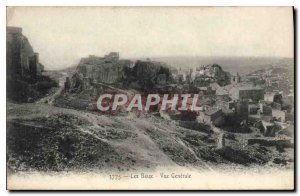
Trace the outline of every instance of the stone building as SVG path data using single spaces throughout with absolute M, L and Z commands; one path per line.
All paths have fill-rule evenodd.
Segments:
M 213 90 L 212 87 L 208 86 L 209 87 L 198 87 L 199 91 L 199 93 L 201 93 L 203 95 L 215 95 L 216 94 L 216 90 Z
M 254 115 L 258 113 L 258 111 L 260 108 L 258 104 L 254 103 L 249 103 L 248 107 L 248 111 L 250 115 Z
M 230 97 L 234 100 L 237 100 L 250 99 L 253 101 L 257 101 L 265 99 L 264 98 L 264 89 L 260 87 L 256 86 L 236 86 L 238 87 L 233 87 L 229 92 Z
M 259 108 L 260 114 L 267 116 L 271 116 L 272 114 L 272 107 L 270 102 L 265 101 L 261 100 L 260 102 L 259 100 Z
M 43 66 L 39 62 L 39 54 L 34 52 L 34 51 L 28 40 L 22 33 L 22 28 L 16 27 L 6 27 L 6 48 L 7 70 L 7 75 L 9 78 L 13 78 L 17 76 L 22 77 L 20 78 L 27 77 L 35 77 L 38 75 L 40 75 L 43 70 Z
M 238 72 L 237 71 L 236 75 L 232 75 L 231 78 L 231 82 L 232 84 L 236 84 L 241 82 L 241 78 Z
M 264 99 L 265 101 L 274 102 L 281 104 L 282 102 L 282 94 L 278 92 L 267 92 L 266 94 L 265 92 Z
M 276 109 L 272 109 L 272 117 L 276 118 L 276 120 L 283 122 L 287 121 L 286 120 L 286 112 L 284 111 L 278 110 Z
M 236 114 L 236 117 L 241 120 L 248 120 L 249 110 L 249 101 L 247 100 L 241 100 L 237 101 L 235 110 Z
M 179 70 L 174 74 L 173 75 L 174 78 L 177 83 L 181 83 L 186 81 L 187 76 L 187 72 L 186 71 L 181 69 L 180 67 Z
M 224 124 L 225 117 L 224 114 L 221 109 L 213 108 L 207 108 L 204 112 L 200 112 L 198 118 L 197 116 L 197 121 L 201 123 L 207 124 L 211 124 L 217 126 L 222 126 L 220 125 Z

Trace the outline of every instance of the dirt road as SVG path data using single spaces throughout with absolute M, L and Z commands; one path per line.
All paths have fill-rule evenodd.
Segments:
M 44 97 L 36 102 L 38 104 L 45 103 L 51 105 L 52 105 L 56 97 L 61 93 L 64 88 L 64 81 L 65 83 L 67 76 L 68 78 L 68 73 L 66 72 L 61 72 L 61 76 L 58 80 L 58 85 L 59 85 L 56 91 L 52 93 L 45 97 Z

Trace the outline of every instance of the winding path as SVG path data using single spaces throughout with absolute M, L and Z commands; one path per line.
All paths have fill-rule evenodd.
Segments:
M 58 87 L 57 91 L 54 92 L 47 96 L 42 98 L 36 102 L 37 104 L 46 103 L 50 105 L 52 105 L 56 97 L 61 93 L 64 88 L 64 83 L 66 80 L 66 79 L 68 76 L 67 72 L 61 72 L 62 76 L 59 78 L 58 83 L 59 87 Z

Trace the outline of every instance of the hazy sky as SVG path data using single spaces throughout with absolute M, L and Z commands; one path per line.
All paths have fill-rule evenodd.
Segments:
M 7 14 L 7 25 L 12 26 L 18 26 L 23 28 L 23 34 L 27 36 L 35 51 L 40 54 L 40 61 L 49 69 L 57 69 L 67 67 L 78 62 L 80 58 L 92 54 L 102 56 L 111 51 L 116 51 L 120 53 L 121 58 L 131 58 L 180 55 L 205 56 L 270 56 L 293 57 L 293 13 L 291 7 L 268 7 L 253 8 L 219 7 L 215 8 L 203 7 L 150 7 L 146 8 L 138 7 L 114 7 L 74 7 L 70 8 L 64 7 L 9 7 Z

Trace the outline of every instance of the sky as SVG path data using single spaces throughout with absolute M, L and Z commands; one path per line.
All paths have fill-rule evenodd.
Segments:
M 293 34 L 293 11 L 291 7 L 7 7 L 7 25 L 22 27 L 23 33 L 28 39 L 35 51 L 39 53 L 41 63 L 45 65 L 45 69 L 62 69 L 77 64 L 81 58 L 90 55 L 102 56 L 112 51 L 120 52 L 120 58 L 138 58 L 170 56 L 248 56 L 293 57 L 293 47 L 294 43 Z

